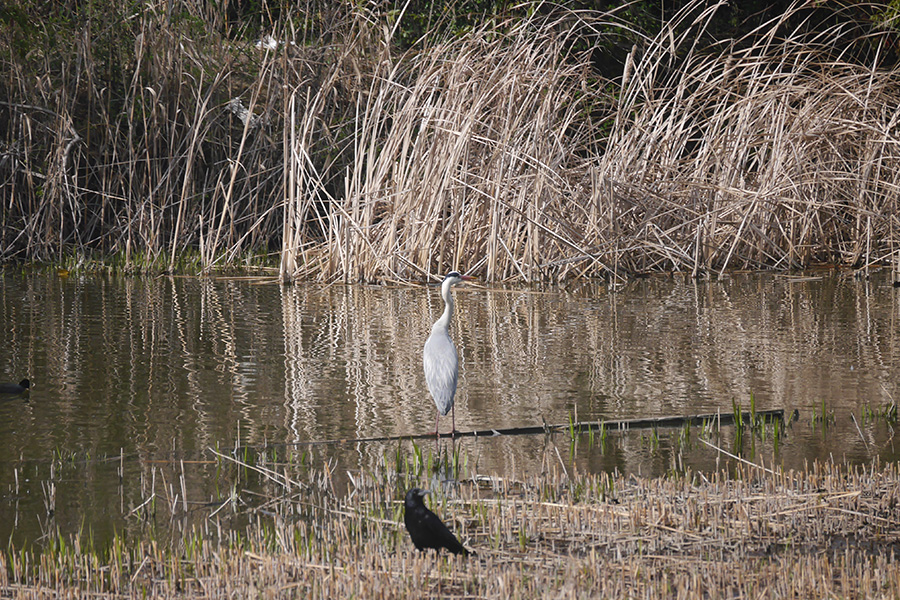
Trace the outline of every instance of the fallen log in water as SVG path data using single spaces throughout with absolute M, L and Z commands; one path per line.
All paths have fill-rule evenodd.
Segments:
M 602 430 L 611 431 L 625 431 L 635 429 L 677 428 L 687 425 L 703 425 L 709 423 L 717 426 L 727 426 L 734 425 L 737 419 L 735 413 L 709 413 L 696 415 L 581 422 L 554 425 L 550 424 L 499 429 L 488 429 L 468 431 L 457 431 L 454 437 L 492 437 L 506 435 L 529 435 L 572 431 L 579 433 Z M 289 446 L 320 445 L 430 439 L 435 439 L 435 433 L 422 434 L 387 436 L 351 439 L 351 438 L 290 443 Z M 740 413 L 740 422 L 751 425 L 755 419 L 770 422 L 777 420 L 785 421 L 784 408 L 751 412 L 745 411 Z M 796 409 L 791 415 L 791 420 L 795 420 L 798 416 Z M 449 432 L 440 436 L 449 439 Z

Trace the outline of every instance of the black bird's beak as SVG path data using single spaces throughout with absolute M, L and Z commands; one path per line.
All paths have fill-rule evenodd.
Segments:
M 420 489 L 418 493 L 418 495 L 424 498 L 425 496 L 430 494 L 430 491 L 428 490 Z

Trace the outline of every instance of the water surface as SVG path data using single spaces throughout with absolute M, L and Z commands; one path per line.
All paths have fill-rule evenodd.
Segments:
M 160 501 L 201 503 L 231 493 L 217 472 L 211 449 L 227 452 L 237 445 L 284 447 L 320 440 L 413 435 L 432 431 L 435 413 L 421 367 L 422 344 L 443 307 L 436 286 L 284 285 L 258 278 L 141 277 L 4 273 L 0 295 L 0 380 L 13 382 L 29 376 L 34 385 L 27 397 L 0 397 L 0 540 L 35 541 L 52 528 L 67 532 L 87 527 L 101 537 L 136 527 L 135 510 L 155 492 Z M 599 283 L 582 283 L 563 289 L 456 288 L 457 312 L 451 329 L 460 351 L 461 370 L 456 419 L 461 431 L 586 421 L 733 411 L 734 402 L 797 411 L 801 417 L 776 444 L 771 438 L 749 440 L 735 448 L 731 430 L 723 431 L 718 443 L 754 459 L 798 469 L 811 459 L 861 462 L 898 459 L 893 429 L 884 419 L 866 418 L 898 398 L 900 292 L 880 273 L 867 280 L 829 271 L 816 278 L 799 278 L 770 274 L 738 275 L 706 283 L 679 276 L 642 279 L 614 291 Z M 714 469 L 722 455 L 701 444 L 684 445 L 673 432 L 611 434 L 605 445 L 560 435 L 465 439 L 458 443 L 477 473 L 513 477 L 552 468 L 624 471 L 657 476 L 673 469 Z M 337 474 L 367 468 L 388 454 L 412 452 L 411 443 L 390 442 L 316 446 L 315 457 L 335 465 Z

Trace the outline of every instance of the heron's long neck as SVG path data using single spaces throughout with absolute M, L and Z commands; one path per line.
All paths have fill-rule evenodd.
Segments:
M 435 326 L 439 326 L 445 329 L 449 330 L 449 325 L 453 314 L 454 304 L 450 285 L 442 285 L 441 294 L 445 304 L 444 310 L 441 316 L 435 324 Z

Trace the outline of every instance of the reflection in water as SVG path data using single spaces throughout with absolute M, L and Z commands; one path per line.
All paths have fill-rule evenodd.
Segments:
M 131 527 L 129 514 L 155 493 L 169 503 L 206 501 L 225 495 L 209 450 L 227 451 L 237 445 L 303 444 L 325 440 L 412 435 L 431 431 L 434 410 L 422 369 L 422 346 L 443 307 L 437 287 L 287 286 L 256 279 L 142 278 L 103 276 L 4 275 L 0 298 L 0 381 L 33 380 L 29 398 L 0 399 L 0 538 L 35 539 L 49 526 L 47 481 L 53 478 L 55 525 L 78 528 L 87 517 L 97 529 Z M 622 419 L 732 410 L 733 401 L 748 407 L 752 393 L 758 408 L 800 409 L 801 419 L 776 448 L 771 440 L 749 441 L 767 461 L 797 469 L 807 459 L 897 460 L 892 431 L 882 420 L 863 420 L 863 407 L 878 408 L 897 398 L 899 292 L 884 277 L 861 281 L 830 273 L 813 280 L 771 275 L 746 275 L 705 283 L 679 277 L 643 279 L 613 293 L 600 284 L 580 283 L 566 290 L 457 288 L 453 335 L 461 357 L 456 426 L 461 430 L 516 427 L 582 420 Z M 612 432 L 602 444 L 581 439 L 571 448 L 568 436 L 472 439 L 456 442 L 473 471 L 508 477 L 557 467 L 661 474 L 672 468 L 716 469 L 716 452 L 667 434 Z M 316 455 L 348 469 L 366 468 L 385 455 L 410 452 L 410 444 L 373 443 L 320 447 Z M 716 442 L 732 451 L 734 434 L 726 428 Z M 70 469 L 49 477 L 50 462 Z M 858 431 L 849 416 L 862 421 Z

